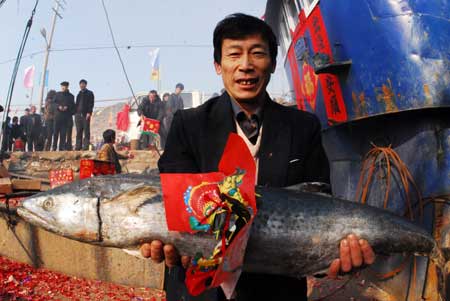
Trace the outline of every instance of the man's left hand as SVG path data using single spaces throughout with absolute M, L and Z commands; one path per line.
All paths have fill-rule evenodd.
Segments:
M 86 115 L 86 120 L 88 120 L 89 121 L 91 116 L 90 112 L 89 114 L 88 112 Z
M 330 266 L 328 272 L 328 276 L 333 279 L 337 278 L 338 273 L 341 271 L 345 273 L 350 272 L 352 268 L 358 268 L 364 264 L 368 265 L 372 264 L 375 260 L 375 255 L 372 248 L 366 240 L 360 239 L 354 234 L 350 234 L 347 238 L 341 240 L 340 247 L 340 258 L 333 261 Z

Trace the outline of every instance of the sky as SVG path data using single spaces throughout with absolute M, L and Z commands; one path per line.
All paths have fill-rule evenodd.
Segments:
M 161 74 L 160 92 L 172 91 L 178 82 L 182 82 L 185 86 L 186 91 L 197 90 L 210 94 L 219 91 L 223 87 L 221 79 L 214 71 L 212 55 L 212 37 L 215 24 L 229 14 L 235 12 L 241 12 L 260 17 L 264 15 L 266 0 L 196 0 L 192 1 L 174 0 L 154 1 L 146 0 L 105 0 L 117 45 L 125 47 L 119 49 L 134 91 L 147 91 L 158 87 L 157 81 L 150 81 L 151 65 L 149 51 L 159 46 Z M 69 81 L 71 93 L 78 93 L 78 83 L 81 78 L 88 80 L 88 88 L 94 91 L 97 100 L 122 98 L 131 96 L 119 59 L 114 49 L 72 50 L 82 48 L 108 47 L 113 46 L 101 0 L 66 0 L 65 8 L 61 13 L 62 19 L 57 20 L 48 64 L 49 76 L 49 88 L 58 89 L 60 81 Z M 40 78 L 43 68 L 45 41 L 40 32 L 41 28 L 46 28 L 47 38 L 50 34 L 54 0 L 40 0 L 16 81 L 12 104 L 13 109 L 23 110 L 24 106 L 38 102 Z M 25 26 L 35 2 L 34 0 L 7 0 L 0 8 L 0 40 L 3 41 L 0 50 L 0 103 L 4 105 L 14 63 Z M 268 89 L 274 95 L 282 93 L 288 89 L 283 68 L 279 63 Z M 36 68 L 32 99 L 30 89 L 25 88 L 23 82 L 25 68 L 32 65 Z

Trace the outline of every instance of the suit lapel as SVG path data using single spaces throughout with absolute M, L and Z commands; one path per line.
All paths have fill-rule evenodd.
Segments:
M 234 120 L 230 99 L 227 93 L 223 93 L 217 100 L 215 105 L 211 107 L 211 109 L 208 115 L 206 134 L 206 139 L 203 146 L 206 156 L 201 156 L 203 169 L 207 171 L 218 171 L 218 166 L 228 139 L 229 134 L 232 132 L 236 133 L 236 126 Z
M 290 150 L 290 128 L 286 122 L 278 104 L 273 103 L 269 98 L 264 109 L 264 116 L 260 150 L 259 153 L 259 163 L 258 184 L 279 187 L 285 185 L 287 178 L 287 173 Z

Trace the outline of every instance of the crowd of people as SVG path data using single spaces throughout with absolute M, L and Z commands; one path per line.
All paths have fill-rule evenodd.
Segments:
M 79 82 L 80 90 L 75 99 L 74 95 L 69 90 L 69 83 L 66 81 L 61 82 L 61 89 L 58 93 L 54 90 L 48 91 L 44 106 L 41 110 L 43 114 L 38 114 L 36 106 L 33 105 L 29 108 L 25 108 L 25 114 L 19 118 L 15 115 L 12 119 L 12 124 L 9 116 L 3 124 L 3 130 L 2 151 L 22 150 L 31 152 L 36 151 L 56 151 L 73 150 L 72 134 L 75 118 L 76 134 L 75 150 L 88 150 L 90 143 L 90 122 L 94 106 L 94 93 L 87 88 L 87 81 L 83 79 Z
M 181 94 L 184 89 L 184 85 L 181 83 L 176 84 L 174 93 L 170 94 L 168 93 L 164 93 L 162 99 L 161 99 L 156 90 L 151 90 L 138 106 L 138 113 L 143 123 L 144 117 L 160 121 L 159 137 L 160 135 L 160 148 L 164 149 L 167 136 L 175 113 L 179 110 L 185 109 Z M 149 145 L 154 144 L 154 136 L 148 135 L 142 135 L 140 141 L 140 149 L 147 149 Z

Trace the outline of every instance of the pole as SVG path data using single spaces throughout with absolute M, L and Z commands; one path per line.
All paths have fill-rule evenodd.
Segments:
M 33 97 L 34 87 L 34 83 L 32 87 L 31 86 L 30 97 L 30 105 L 34 104 L 33 103 Z
M 56 23 L 56 20 L 59 15 L 58 12 L 59 8 L 59 4 L 55 1 L 54 15 L 53 17 L 51 30 L 49 38 L 49 40 L 46 39 L 46 50 L 44 60 L 43 70 L 42 74 L 40 90 L 39 95 L 39 101 L 37 110 L 39 114 L 40 113 L 41 113 L 42 104 L 43 104 L 44 91 L 46 75 L 49 56 L 50 51 L 54 32 Z

